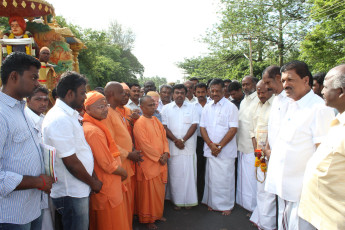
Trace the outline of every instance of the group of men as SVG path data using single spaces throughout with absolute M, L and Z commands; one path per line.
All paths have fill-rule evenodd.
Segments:
M 211 211 L 219 211 L 224 215 L 230 215 L 236 203 L 252 213 L 250 219 L 259 229 L 343 229 L 345 225 L 343 212 L 345 199 L 341 189 L 345 182 L 341 173 L 344 169 L 344 137 L 341 131 L 344 125 L 345 95 L 345 65 L 334 67 L 326 76 L 323 84 L 319 81 L 317 87 L 306 63 L 293 60 L 282 67 L 270 66 L 264 70 L 260 81 L 251 76 L 245 76 L 240 83 L 236 81 L 213 79 L 206 85 L 193 78 L 183 84 L 160 86 L 158 93 L 153 82 L 145 82 L 142 96 L 140 85 L 110 82 L 103 88 L 98 87 L 95 91 L 86 92 L 87 79 L 76 72 L 66 72 L 60 78 L 56 86 L 57 99 L 55 105 L 44 115 L 49 103 L 49 93 L 46 88 L 39 85 L 39 61 L 23 53 L 14 52 L 6 58 L 1 67 L 2 88 L 0 94 L 0 208 L 0 229 L 54 229 L 60 221 L 63 229 L 131 229 L 134 215 L 151 230 L 157 228 L 155 221 L 163 221 L 164 200 L 168 198 L 174 205 L 176 210 L 189 209 L 201 202 Z M 57 180 L 45 174 L 42 144 L 56 149 L 55 169 Z

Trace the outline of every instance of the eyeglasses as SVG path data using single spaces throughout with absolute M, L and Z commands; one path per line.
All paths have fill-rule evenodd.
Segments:
M 102 110 L 111 106 L 108 104 L 106 105 L 100 105 L 96 106 L 96 108 Z
M 10 27 L 12 28 L 16 28 L 21 26 L 18 24 L 11 24 Z

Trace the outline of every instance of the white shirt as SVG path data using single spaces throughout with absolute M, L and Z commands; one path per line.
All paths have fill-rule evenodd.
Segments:
M 193 96 L 194 97 L 190 100 L 186 97 L 185 96 L 185 101 L 192 103 L 195 103 L 197 101 L 197 97 Z
M 42 141 L 42 124 L 44 117 L 44 115 L 42 114 L 39 116 L 28 107 L 24 108 L 25 112 L 29 118 L 33 125 L 33 126 L 37 132 L 37 135 L 41 143 Z
M 138 104 L 138 105 L 134 103 L 130 98 L 128 102 L 125 106 L 127 107 L 132 110 L 132 111 L 137 109 L 140 110 L 142 110 L 140 108 L 140 104 Z
M 274 100 L 273 100 L 268 123 L 268 140 L 270 147 L 271 151 L 273 148 L 273 146 L 277 136 L 278 136 L 279 130 L 284 117 L 286 114 L 287 108 L 289 104 L 289 102 L 293 100 L 287 96 L 285 90 L 283 90 L 279 95 L 275 96 Z
M 88 173 L 92 175 L 94 164 L 93 156 L 91 149 L 85 139 L 83 128 L 79 121 L 79 113 L 75 110 L 74 110 L 62 101 L 58 99 L 55 105 L 47 114 L 43 122 L 42 131 L 43 129 L 43 140 L 45 144 L 55 147 L 57 151 L 57 156 L 55 166 L 56 173 L 58 181 L 54 183 L 51 192 L 51 197 L 56 198 L 65 196 L 78 197 L 76 198 L 88 197 L 90 192 L 90 186 L 74 177 L 67 169 L 61 159 L 75 154 L 84 166 Z
M 199 119 L 197 111 L 195 108 L 195 105 L 184 101 L 183 105 L 180 107 L 177 106 L 175 102 L 170 103 L 167 105 L 165 105 L 162 111 L 162 124 L 167 126 L 176 138 L 181 139 L 185 136 L 192 124 L 199 124 Z M 196 131 L 185 143 L 185 148 L 182 150 L 176 147 L 174 142 L 169 139 L 168 138 L 169 144 L 170 155 L 190 155 L 195 154 L 196 150 Z
M 257 92 L 253 92 L 253 93 L 247 96 L 247 94 L 241 102 L 240 106 L 239 115 L 239 126 L 237 134 L 237 139 L 238 151 L 239 151 L 246 154 L 253 153 L 254 151 L 252 141 L 250 134 L 251 126 L 251 121 L 253 117 L 253 113 L 259 101 L 258 97 L 257 96 Z
M 224 97 L 216 104 L 212 101 L 205 106 L 202 112 L 200 123 L 200 127 L 205 128 L 211 141 L 215 143 L 219 143 L 224 137 L 231 127 L 238 127 L 238 110 L 236 106 Z M 222 147 L 221 151 L 217 158 L 221 158 L 225 159 L 232 158 L 237 158 L 236 134 L 233 139 L 229 143 Z M 214 157 L 212 154 L 210 149 L 206 143 L 204 146 L 204 157 Z
M 308 161 L 316 150 L 316 146 L 326 135 L 329 129 L 331 121 L 334 117 L 334 111 L 330 108 L 325 106 L 323 99 L 318 96 L 311 90 L 303 97 L 297 101 L 290 101 L 286 115 L 283 120 L 280 130 L 271 153 L 270 162 L 268 169 L 265 190 L 271 193 L 276 194 L 283 199 L 292 202 L 297 202 L 299 201 L 302 188 L 304 172 Z
M 157 110 L 161 113 L 164 106 L 166 106 L 161 102 L 163 101 L 159 100 L 159 104 L 158 105 Z M 169 103 L 168 102 L 168 104 L 169 104 Z
M 195 107 L 197 111 L 199 118 L 200 121 L 202 113 L 204 107 L 197 101 L 196 103 L 195 101 Z M 200 131 L 200 125 L 198 124 L 197 132 L 197 136 L 202 137 Z M 206 100 L 206 104 L 203 106 L 206 106 L 209 102 L 210 101 Z

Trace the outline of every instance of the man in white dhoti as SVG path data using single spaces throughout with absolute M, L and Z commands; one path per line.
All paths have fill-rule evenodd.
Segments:
M 268 120 L 272 103 L 274 98 L 272 90 L 268 90 L 264 82 L 260 80 L 256 87 L 257 94 L 260 101 L 258 103 L 254 110 L 252 122 L 251 121 L 252 127 L 250 133 L 253 143 L 253 148 L 263 150 L 266 145 L 267 140 Z M 270 230 L 274 230 L 276 227 L 276 216 L 275 195 L 264 191 L 264 188 L 266 176 L 266 172 L 263 172 L 259 166 L 256 170 L 257 188 L 257 205 L 252 214 L 250 221 L 254 223 L 261 229 Z M 266 165 L 268 164 L 268 160 L 265 160 Z
M 265 155 L 269 158 L 270 154 L 274 144 L 283 120 L 287 110 L 288 104 L 292 99 L 287 96 L 282 84 L 281 79 L 280 67 L 272 65 L 266 68 L 263 72 L 262 79 L 268 88 L 268 90 L 272 91 L 275 95 L 271 108 L 268 123 L 268 141 L 264 149 Z M 284 206 L 283 203 L 285 202 L 278 197 L 278 211 L 281 215 L 278 215 L 278 222 L 282 222 L 281 221 L 282 214 L 284 210 Z M 273 210 L 273 208 L 276 213 L 276 201 L 267 200 L 266 204 L 267 210 Z M 271 195 L 276 196 L 275 193 Z
M 309 223 L 298 217 L 297 211 L 299 204 L 304 174 L 307 162 L 313 154 L 321 141 L 326 135 L 329 129 L 330 123 L 334 117 L 334 113 L 332 109 L 325 106 L 324 101 L 311 90 L 313 79 L 308 67 L 304 62 L 297 61 L 293 61 L 284 65 L 281 69 L 283 86 L 287 96 L 292 99 L 289 103 L 286 114 L 282 121 L 277 137 L 273 145 L 266 179 L 265 190 L 277 195 L 283 201 L 278 204 L 284 208 L 283 215 L 279 220 L 278 229 L 301 230 L 315 229 Z
M 256 82 L 254 78 L 250 76 L 245 76 L 242 81 L 242 86 L 245 96 L 240 105 L 239 116 L 239 125 L 237 137 L 238 153 L 237 181 L 236 202 L 238 204 L 249 211 L 252 212 L 256 206 L 256 193 L 255 162 L 254 149 L 252 144 L 252 140 L 250 134 L 251 125 L 251 121 L 253 117 L 253 112 L 259 101 L 258 97 L 256 91 L 255 93 Z
M 237 155 L 236 135 L 238 124 L 238 110 L 236 106 L 224 97 L 224 82 L 220 79 L 214 79 L 210 84 L 210 93 L 213 100 L 203 108 L 200 124 L 200 132 L 206 144 L 204 146 L 204 156 L 207 157 L 204 194 L 202 202 L 208 206 L 209 210 L 221 211 L 223 215 L 230 215 L 235 203 L 235 159 Z
M 199 120 L 198 114 L 195 105 L 185 100 L 187 89 L 183 84 L 178 84 L 173 87 L 173 97 L 174 101 L 164 106 L 162 110 L 162 123 L 166 131 L 169 142 L 170 155 L 170 159 L 168 159 L 168 183 L 167 187 L 166 198 L 171 200 L 174 204 L 176 209 L 183 207 L 189 208 L 198 204 L 196 181 L 196 146 L 197 138 L 196 131 Z

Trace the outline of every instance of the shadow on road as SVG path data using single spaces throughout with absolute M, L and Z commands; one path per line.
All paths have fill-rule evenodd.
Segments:
M 157 222 L 157 226 L 158 226 L 160 230 L 252 230 L 256 229 L 249 220 L 248 211 L 236 205 L 230 216 L 222 216 L 220 212 L 208 211 L 206 206 L 201 204 L 189 210 L 182 208 L 181 210 L 177 211 L 173 209 L 173 206 L 170 201 L 165 201 L 164 217 L 168 218 L 166 222 Z M 145 225 L 139 224 L 137 220 L 134 220 L 133 230 L 142 230 L 147 229 Z

